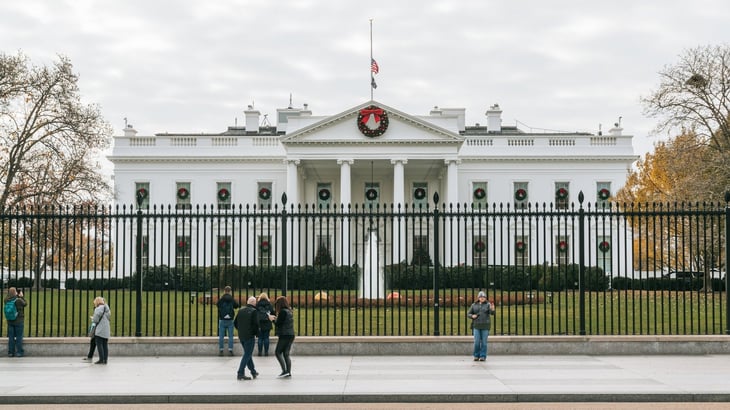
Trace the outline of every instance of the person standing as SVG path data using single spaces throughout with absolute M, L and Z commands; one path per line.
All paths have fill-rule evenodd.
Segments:
M 270 332 L 273 326 L 270 318 L 273 312 L 273 307 L 266 292 L 263 292 L 259 295 L 256 306 L 259 314 L 259 321 L 258 344 L 257 342 L 258 350 L 258 356 L 262 356 L 262 350 L 265 356 L 269 356 L 270 337 Z
M 230 286 L 225 286 L 224 290 L 224 294 L 217 302 L 219 321 L 218 325 L 219 345 L 219 356 L 223 356 L 224 344 L 224 340 L 227 332 L 228 338 L 228 351 L 230 356 L 234 355 L 233 350 L 234 328 L 234 319 L 235 315 L 234 310 L 239 308 L 239 304 L 232 296 L 232 290 Z
M 8 326 L 7 335 L 8 333 L 8 357 L 23 357 L 25 353 L 23 347 L 24 319 L 24 309 L 27 304 L 24 298 L 22 288 L 19 292 L 15 287 L 10 287 L 4 300 L 4 304 L 9 308 L 13 308 L 8 304 L 14 304 L 15 308 L 15 318 L 11 319 L 8 316 L 8 312 L 5 313 Z
M 480 291 L 476 300 L 471 306 L 466 315 L 472 320 L 471 326 L 474 339 L 474 344 L 473 355 L 474 361 L 485 361 L 487 356 L 487 340 L 491 326 L 491 316 L 495 314 L 494 306 L 487 300 L 485 292 Z
M 92 321 L 95 325 L 94 335 L 99 358 L 100 359 L 94 363 L 106 365 L 108 360 L 108 341 L 111 335 L 110 317 L 111 313 L 110 308 L 107 306 L 103 297 L 99 296 L 94 299 L 94 305 L 95 307 Z
M 235 323 L 240 341 L 243 348 L 243 356 L 241 360 L 237 374 L 237 380 L 250 380 L 252 376 L 255 380 L 259 373 L 255 370 L 255 366 L 253 360 L 253 353 L 255 342 L 255 338 L 258 332 L 258 312 L 256 309 L 256 297 L 252 296 L 247 299 L 247 304 L 244 308 L 240 309 L 235 319 Z M 247 366 L 250 371 L 251 377 L 245 375 L 245 369 Z
M 274 319 L 276 328 L 275 333 L 278 337 L 278 340 L 275 352 L 276 357 L 281 367 L 282 372 L 277 378 L 286 378 L 291 377 L 291 366 L 290 351 L 295 337 L 294 326 L 293 313 L 286 296 L 279 296 L 275 302 L 275 311 L 276 315 Z

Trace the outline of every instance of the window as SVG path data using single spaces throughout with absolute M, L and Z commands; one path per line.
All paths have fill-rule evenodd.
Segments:
M 555 208 L 561 210 L 568 209 L 569 203 L 569 182 L 555 182 Z
M 428 236 L 424 235 L 413 235 L 413 255 L 411 261 L 411 265 L 422 266 L 432 266 L 432 261 L 430 256 L 429 247 L 429 243 Z
M 487 210 L 487 182 L 472 182 L 472 201 L 474 209 L 478 209 Z
M 414 209 L 421 209 L 425 210 L 428 205 L 428 188 L 426 182 L 414 182 L 412 185 L 412 202 Z
M 514 205 L 515 209 L 526 209 L 529 200 L 528 189 L 528 182 L 514 182 L 513 187 L 514 185 L 514 201 L 515 199 Z
M 329 235 L 317 235 L 317 246 L 315 255 L 314 260 L 314 265 L 332 265 L 332 258 L 330 244 L 331 239 Z
M 191 195 L 190 182 L 177 182 L 176 185 L 176 209 L 191 209 Z
M 598 237 L 597 244 L 597 265 L 603 270 L 606 275 L 610 275 L 612 272 L 612 260 L 611 256 L 612 254 L 611 250 L 612 246 L 609 238 L 601 236 L 602 237 Z
M 218 237 L 218 266 L 231 265 L 231 260 L 232 248 L 231 237 L 227 235 L 223 235 Z
M 486 236 L 482 234 L 473 236 L 472 257 L 472 266 L 487 266 L 487 245 Z
M 258 255 L 258 264 L 261 266 L 270 266 L 272 261 L 271 255 L 273 251 L 273 248 L 268 235 L 261 235 L 258 239 L 259 248 Z
M 365 200 L 365 209 L 370 209 L 371 205 L 373 210 L 378 207 L 380 195 L 380 188 L 379 183 L 375 182 L 376 183 L 365 183 L 365 190 L 364 194 Z
M 259 182 L 257 185 L 257 191 L 258 205 L 260 210 L 270 210 L 272 205 L 272 196 L 273 198 L 272 183 L 270 182 Z
M 332 183 L 317 183 L 317 209 L 329 209 L 332 205 Z
M 135 204 L 141 209 L 149 209 L 149 183 L 147 182 L 141 183 L 143 182 L 136 182 L 135 185 Z M 140 198 L 142 200 L 140 204 L 139 202 Z
M 555 247 L 556 263 L 559 265 L 565 265 L 569 263 L 570 249 L 570 243 L 569 239 L 563 236 L 557 236 L 555 239 Z
M 519 236 L 515 236 L 515 264 L 519 266 L 524 266 L 529 265 L 529 244 L 526 236 Z
M 231 198 L 232 194 L 230 182 L 217 182 L 216 198 L 217 198 L 218 209 L 223 210 L 231 208 Z
M 180 268 L 190 266 L 191 260 L 191 251 L 190 236 L 179 235 L 176 237 L 175 248 L 175 257 L 176 267 Z
M 596 205 L 597 209 L 605 209 L 609 207 L 609 199 L 612 195 L 611 188 L 611 182 L 597 182 L 597 198 Z

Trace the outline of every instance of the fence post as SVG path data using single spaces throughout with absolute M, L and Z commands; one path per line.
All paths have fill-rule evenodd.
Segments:
M 726 203 L 725 212 L 725 275 L 726 317 L 726 334 L 730 336 L 730 286 L 729 288 L 730 281 L 728 273 L 728 257 L 730 257 L 730 191 L 726 191 L 724 198 Z
M 283 193 L 281 198 L 282 202 L 282 210 L 281 214 L 282 226 L 282 233 L 281 246 L 280 251 L 282 256 L 281 258 L 282 264 L 284 271 L 284 279 L 282 291 L 282 296 L 286 296 L 288 287 L 288 274 L 287 251 L 287 231 L 288 221 L 286 207 L 287 201 L 287 197 L 286 193 Z
M 438 206 L 439 196 L 436 191 L 433 196 L 434 206 L 434 250 L 433 288 L 434 292 L 434 336 L 440 336 L 439 306 L 439 287 L 438 282 L 440 266 L 439 249 L 439 211 Z
M 585 247 L 586 243 L 585 238 L 585 215 L 583 206 L 584 196 L 583 192 L 581 190 L 578 195 L 579 205 L 579 211 L 578 215 L 579 221 L 579 296 L 579 335 L 586 335 L 585 322 Z
M 136 326 L 135 337 L 142 337 L 142 237 L 143 219 L 141 206 L 144 199 L 142 192 L 138 190 L 136 195 L 137 207 L 136 220 L 135 257 L 135 263 L 137 275 L 135 283 L 136 293 L 136 305 L 135 328 Z

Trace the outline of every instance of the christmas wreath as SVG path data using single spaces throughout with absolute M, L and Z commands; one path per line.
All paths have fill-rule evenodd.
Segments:
M 141 199 L 142 200 L 146 199 L 148 197 L 148 193 L 147 189 L 143 188 L 139 188 L 137 191 L 137 198 Z
M 270 199 L 271 195 L 271 191 L 268 188 L 264 187 L 260 189 L 258 193 L 259 198 L 263 200 L 267 200 Z
M 378 194 L 376 190 L 372 188 L 371 188 L 367 190 L 365 195 L 367 199 L 367 200 L 372 201 L 376 200 L 378 196 Z
M 188 189 L 184 187 L 180 187 L 177 191 L 177 196 L 179 199 L 184 200 L 188 198 L 190 194 Z
M 521 201 L 527 198 L 527 191 L 524 189 L 521 188 L 516 190 L 514 195 L 516 200 Z
M 219 200 L 222 201 L 226 201 L 230 198 L 230 194 L 229 190 L 225 188 L 220 188 L 217 194 Z
M 479 240 L 474 245 L 474 251 L 478 253 L 481 253 L 485 251 L 486 247 L 485 243 L 483 241 Z
M 515 246 L 517 251 L 521 253 L 522 253 L 525 251 L 526 247 L 527 246 L 525 242 L 521 241 L 517 241 Z
M 358 128 L 363 135 L 370 137 L 376 137 L 382 135 L 388 129 L 389 120 L 386 111 L 374 105 L 371 105 L 360 110 L 358 114 L 357 122 Z M 370 128 L 367 124 L 372 116 L 378 127 L 373 129 Z
M 562 253 L 566 252 L 568 249 L 568 245 L 566 241 L 560 241 L 558 244 L 558 251 Z
M 601 252 L 605 253 L 609 251 L 610 249 L 610 243 L 607 241 L 603 241 L 599 243 L 598 247 Z
M 178 253 L 184 253 L 187 249 L 188 245 L 186 241 L 184 240 L 180 240 L 177 244 L 177 249 Z
M 219 241 L 218 245 L 219 251 L 224 252 L 228 251 L 229 247 L 227 240 L 223 239 Z
M 486 191 L 482 188 L 478 188 L 476 189 L 475 189 L 473 194 L 476 199 L 479 200 L 484 199 L 486 196 Z
M 598 198 L 602 200 L 605 200 L 609 198 L 610 196 L 610 192 L 608 189 L 604 188 L 603 188 L 598 191 Z
M 323 201 L 326 201 L 330 199 L 331 195 L 331 194 L 330 190 L 326 188 L 323 188 L 319 190 L 318 195 L 319 199 Z
M 419 188 L 416 188 L 414 192 L 414 198 L 417 200 L 423 200 L 426 196 L 426 192 L 424 188 Z
M 263 253 L 268 253 L 270 249 L 270 245 L 268 241 L 262 241 L 260 245 L 260 248 Z
M 556 195 L 558 199 L 564 199 L 568 197 L 568 190 L 564 188 L 560 188 L 556 191 Z

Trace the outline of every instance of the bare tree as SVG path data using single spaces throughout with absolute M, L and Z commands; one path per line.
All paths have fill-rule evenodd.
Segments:
M 100 151 L 107 147 L 111 140 L 111 126 L 103 119 L 98 106 L 82 104 L 80 96 L 77 75 L 73 73 L 70 61 L 62 56 L 51 66 L 33 66 L 27 57 L 20 53 L 15 56 L 0 54 L 0 215 L 17 206 L 51 206 L 93 204 L 107 198 L 110 192 L 109 183 L 99 170 L 97 159 Z

